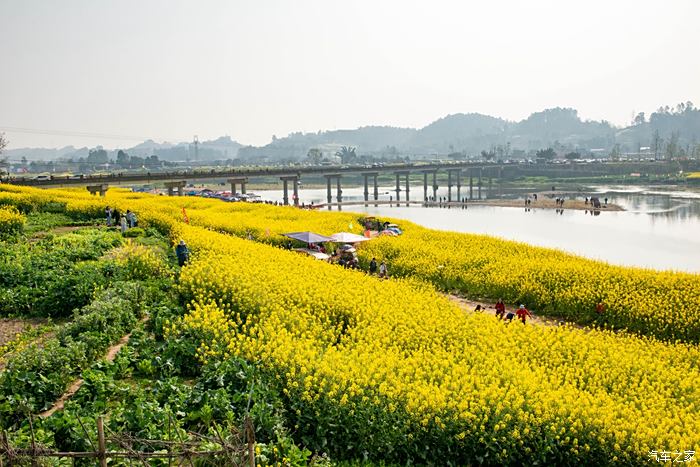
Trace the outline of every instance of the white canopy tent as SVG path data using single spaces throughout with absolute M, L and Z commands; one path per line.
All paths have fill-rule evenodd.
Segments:
M 332 242 L 339 243 L 348 243 L 352 244 L 370 240 L 370 238 L 355 234 L 347 232 L 339 232 L 331 236 Z

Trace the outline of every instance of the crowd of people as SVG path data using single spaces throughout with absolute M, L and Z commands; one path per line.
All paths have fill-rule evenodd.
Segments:
M 388 278 L 388 268 L 384 260 L 377 266 L 376 258 L 373 257 L 369 264 L 369 271 L 370 275 L 378 274 L 378 278 Z
M 106 224 L 109 227 L 115 226 L 120 227 L 122 233 L 124 233 L 131 228 L 137 227 L 138 221 L 136 214 L 128 209 L 123 215 L 117 208 L 112 209 L 110 206 L 106 206 L 105 211 Z
M 517 308 L 515 312 L 507 312 L 503 300 L 499 298 L 495 305 L 495 314 L 499 319 L 510 322 L 516 317 L 521 320 L 524 325 L 528 317 L 531 318 L 533 317 L 532 313 L 522 304 Z M 476 311 L 482 311 L 481 305 L 478 305 Z

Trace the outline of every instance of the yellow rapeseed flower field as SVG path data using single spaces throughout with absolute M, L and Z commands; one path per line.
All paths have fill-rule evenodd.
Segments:
M 573 322 L 621 328 L 666 339 L 700 342 L 700 275 L 676 272 L 663 272 L 610 265 L 559 251 L 486 236 L 436 231 L 398 220 L 404 230 L 403 236 L 379 238 L 363 244 L 358 253 L 365 266 L 372 257 L 387 260 L 393 276 L 410 277 L 429 282 L 443 291 L 456 291 L 470 298 L 495 300 L 500 297 L 510 304 L 525 303 L 538 313 L 560 317 Z M 181 224 L 183 207 L 191 224 L 269 244 L 280 244 L 286 240 L 280 233 L 292 231 L 311 230 L 327 235 L 340 231 L 362 232 L 358 214 L 319 212 L 257 204 L 229 203 L 195 197 L 170 198 L 110 189 L 106 199 L 92 197 L 82 190 L 39 190 L 4 186 L 0 192 L 0 205 L 4 197 L 20 198 L 26 203 L 41 205 L 58 200 L 67 204 L 66 209 L 74 216 L 100 215 L 108 203 L 123 209 L 134 209 L 143 221 L 168 230 L 172 223 Z M 599 301 L 605 305 L 605 312 L 599 316 L 594 309 Z
M 295 436 L 318 452 L 330 449 L 341 458 L 367 456 L 402 462 L 517 464 L 639 464 L 648 460 L 649 451 L 691 451 L 700 445 L 700 388 L 699 347 L 694 343 L 672 342 L 602 330 L 581 330 L 567 326 L 547 328 L 504 323 L 484 314 L 465 314 L 428 283 L 489 297 L 492 293 L 552 306 L 558 313 L 587 313 L 590 304 L 603 299 L 618 323 L 649 334 L 697 341 L 699 276 L 615 267 L 558 252 L 479 236 L 436 232 L 405 223 L 405 236 L 371 241 L 361 253 L 386 258 L 403 279 L 384 281 L 242 238 L 253 230 L 255 239 L 276 244 L 275 236 L 284 230 L 315 230 L 327 234 L 357 224 L 357 215 L 304 212 L 291 208 L 245 205 L 226 205 L 211 200 L 157 197 L 110 190 L 107 199 L 90 198 L 80 191 L 44 191 L 12 188 L 0 195 L 37 206 L 58 201 L 76 213 L 100 213 L 106 203 L 137 212 L 141 223 L 167 230 L 174 241 L 184 237 L 193 252 L 191 263 L 181 270 L 179 289 L 190 305 L 188 314 L 167 328 L 166 338 L 195 339 L 199 361 L 206 365 L 234 355 L 263 366 L 278 381 L 286 397 L 285 406 L 296 427 Z M 190 225 L 183 223 L 182 208 L 186 207 Z
M 0 239 L 5 236 L 13 235 L 19 233 L 22 229 L 26 221 L 26 217 L 20 213 L 14 206 L 4 206 L 0 205 Z
M 686 344 L 669 344 L 646 338 L 618 335 L 608 331 L 585 331 L 568 327 L 543 328 L 498 322 L 494 317 L 479 314 L 467 315 L 429 287 L 416 282 L 383 281 L 265 246 L 194 227 L 184 227 L 180 232 L 199 256 L 181 272 L 182 293 L 192 301 L 191 312 L 169 329 L 169 336 L 200 335 L 198 356 L 203 364 L 234 355 L 262 363 L 281 380 L 302 434 L 312 439 L 319 433 L 353 447 L 378 452 L 403 447 L 412 453 L 441 452 L 465 461 L 487 454 L 497 462 L 517 463 L 540 458 L 560 462 L 575 459 L 603 463 L 614 457 L 634 465 L 659 446 L 697 446 L 700 441 L 700 420 L 695 415 L 700 399 L 698 347 Z

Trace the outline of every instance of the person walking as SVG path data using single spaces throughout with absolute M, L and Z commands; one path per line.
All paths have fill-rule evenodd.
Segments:
M 120 224 L 122 236 L 127 230 L 127 220 L 126 216 L 122 216 L 120 220 Z
M 105 209 L 106 222 L 108 227 L 111 227 L 112 225 L 112 211 L 110 207 L 108 205 Z
M 382 278 L 388 278 L 388 269 L 386 264 L 384 260 L 383 260 L 380 265 L 379 268 L 379 277 Z
M 595 310 L 598 315 L 602 315 L 605 311 L 606 308 L 604 303 L 601 301 L 599 301 L 596 305 Z
M 374 274 L 377 272 L 377 263 L 375 258 L 373 257 L 369 264 L 369 273 L 373 275 Z
M 134 213 L 129 210 L 128 209 L 126 213 L 126 218 L 130 229 L 136 227 L 136 217 Z
M 528 316 L 532 318 L 532 315 L 529 310 L 528 311 L 524 304 L 521 304 L 516 312 L 518 318 L 525 324 Z
M 184 240 L 180 240 L 180 241 L 176 248 L 176 255 L 178 260 L 178 264 L 181 268 L 186 264 L 189 259 L 189 251 Z
M 495 306 L 496 311 L 496 315 L 499 319 L 503 319 L 505 315 L 505 305 L 503 302 L 502 298 L 499 298 Z

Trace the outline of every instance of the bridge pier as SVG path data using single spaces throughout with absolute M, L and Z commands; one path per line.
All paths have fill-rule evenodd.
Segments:
M 395 173 L 396 181 L 396 186 L 395 190 L 396 196 L 396 201 L 398 202 L 400 199 L 400 173 L 398 172 Z
M 101 184 L 97 185 L 89 185 L 85 188 L 89 191 L 91 195 L 95 195 L 99 194 L 101 197 L 105 197 L 106 193 L 109 187 L 108 184 Z
M 461 202 L 461 169 L 452 168 L 448 170 L 448 201 L 452 202 L 452 190 L 453 172 L 456 177 L 457 199 L 458 202 Z
M 499 165 L 498 170 L 498 181 L 499 187 L 498 185 L 499 191 L 499 197 L 502 197 L 503 178 L 502 171 L 503 167 Z
M 331 176 L 326 175 L 327 183 L 327 202 L 329 205 L 332 201 L 331 182 Z
M 448 170 L 448 198 L 447 196 L 448 202 L 450 202 L 452 201 L 452 171 L 450 170 Z
M 481 200 L 482 198 L 482 169 L 480 166 L 479 170 L 478 179 L 478 199 Z
M 299 179 L 298 175 L 291 175 L 289 176 L 283 176 L 279 179 L 283 181 L 283 205 L 289 205 L 288 188 L 288 182 L 292 181 L 293 187 L 293 202 L 294 206 L 299 206 L 298 183 Z
M 410 194 L 410 171 L 407 170 L 403 171 L 395 171 L 396 181 L 396 198 L 397 204 L 400 200 L 400 194 L 401 190 L 400 183 L 401 176 L 405 176 L 405 199 L 408 203 Z
M 176 188 L 178 196 L 182 196 L 184 189 L 186 185 L 186 181 L 171 181 L 165 182 L 165 186 L 168 191 L 168 196 L 173 196 Z
M 433 197 L 433 201 L 437 201 L 437 192 L 438 188 L 436 176 L 437 172 L 435 169 L 432 173 L 432 179 Z
M 367 202 L 369 201 L 369 185 L 368 181 L 371 176 L 373 178 L 374 188 L 374 200 L 378 200 L 378 189 L 377 180 L 378 172 L 364 172 L 362 174 L 364 181 L 364 201 Z
M 410 181 L 409 183 L 410 173 L 408 172 L 406 173 L 405 182 L 405 200 L 407 203 L 407 207 L 410 200 L 409 194 L 410 196 Z
M 473 200 L 473 169 L 469 169 L 469 200 Z
M 424 176 L 424 202 L 427 202 L 428 200 L 428 172 L 426 171 L 423 172 Z
M 239 184 L 241 185 L 241 194 L 246 194 L 246 185 L 248 181 L 248 177 L 241 177 L 239 178 L 230 178 L 227 180 L 229 184 L 230 182 L 232 195 L 236 195 L 236 185 Z
M 378 184 L 377 179 L 378 175 L 376 172 L 373 177 L 374 187 L 374 200 L 377 201 L 379 192 L 378 191 Z
M 342 202 L 341 174 L 323 174 L 327 182 L 327 200 L 329 211 L 331 208 L 330 204 L 333 202 L 332 195 L 332 180 L 336 178 L 336 199 L 338 203 Z

